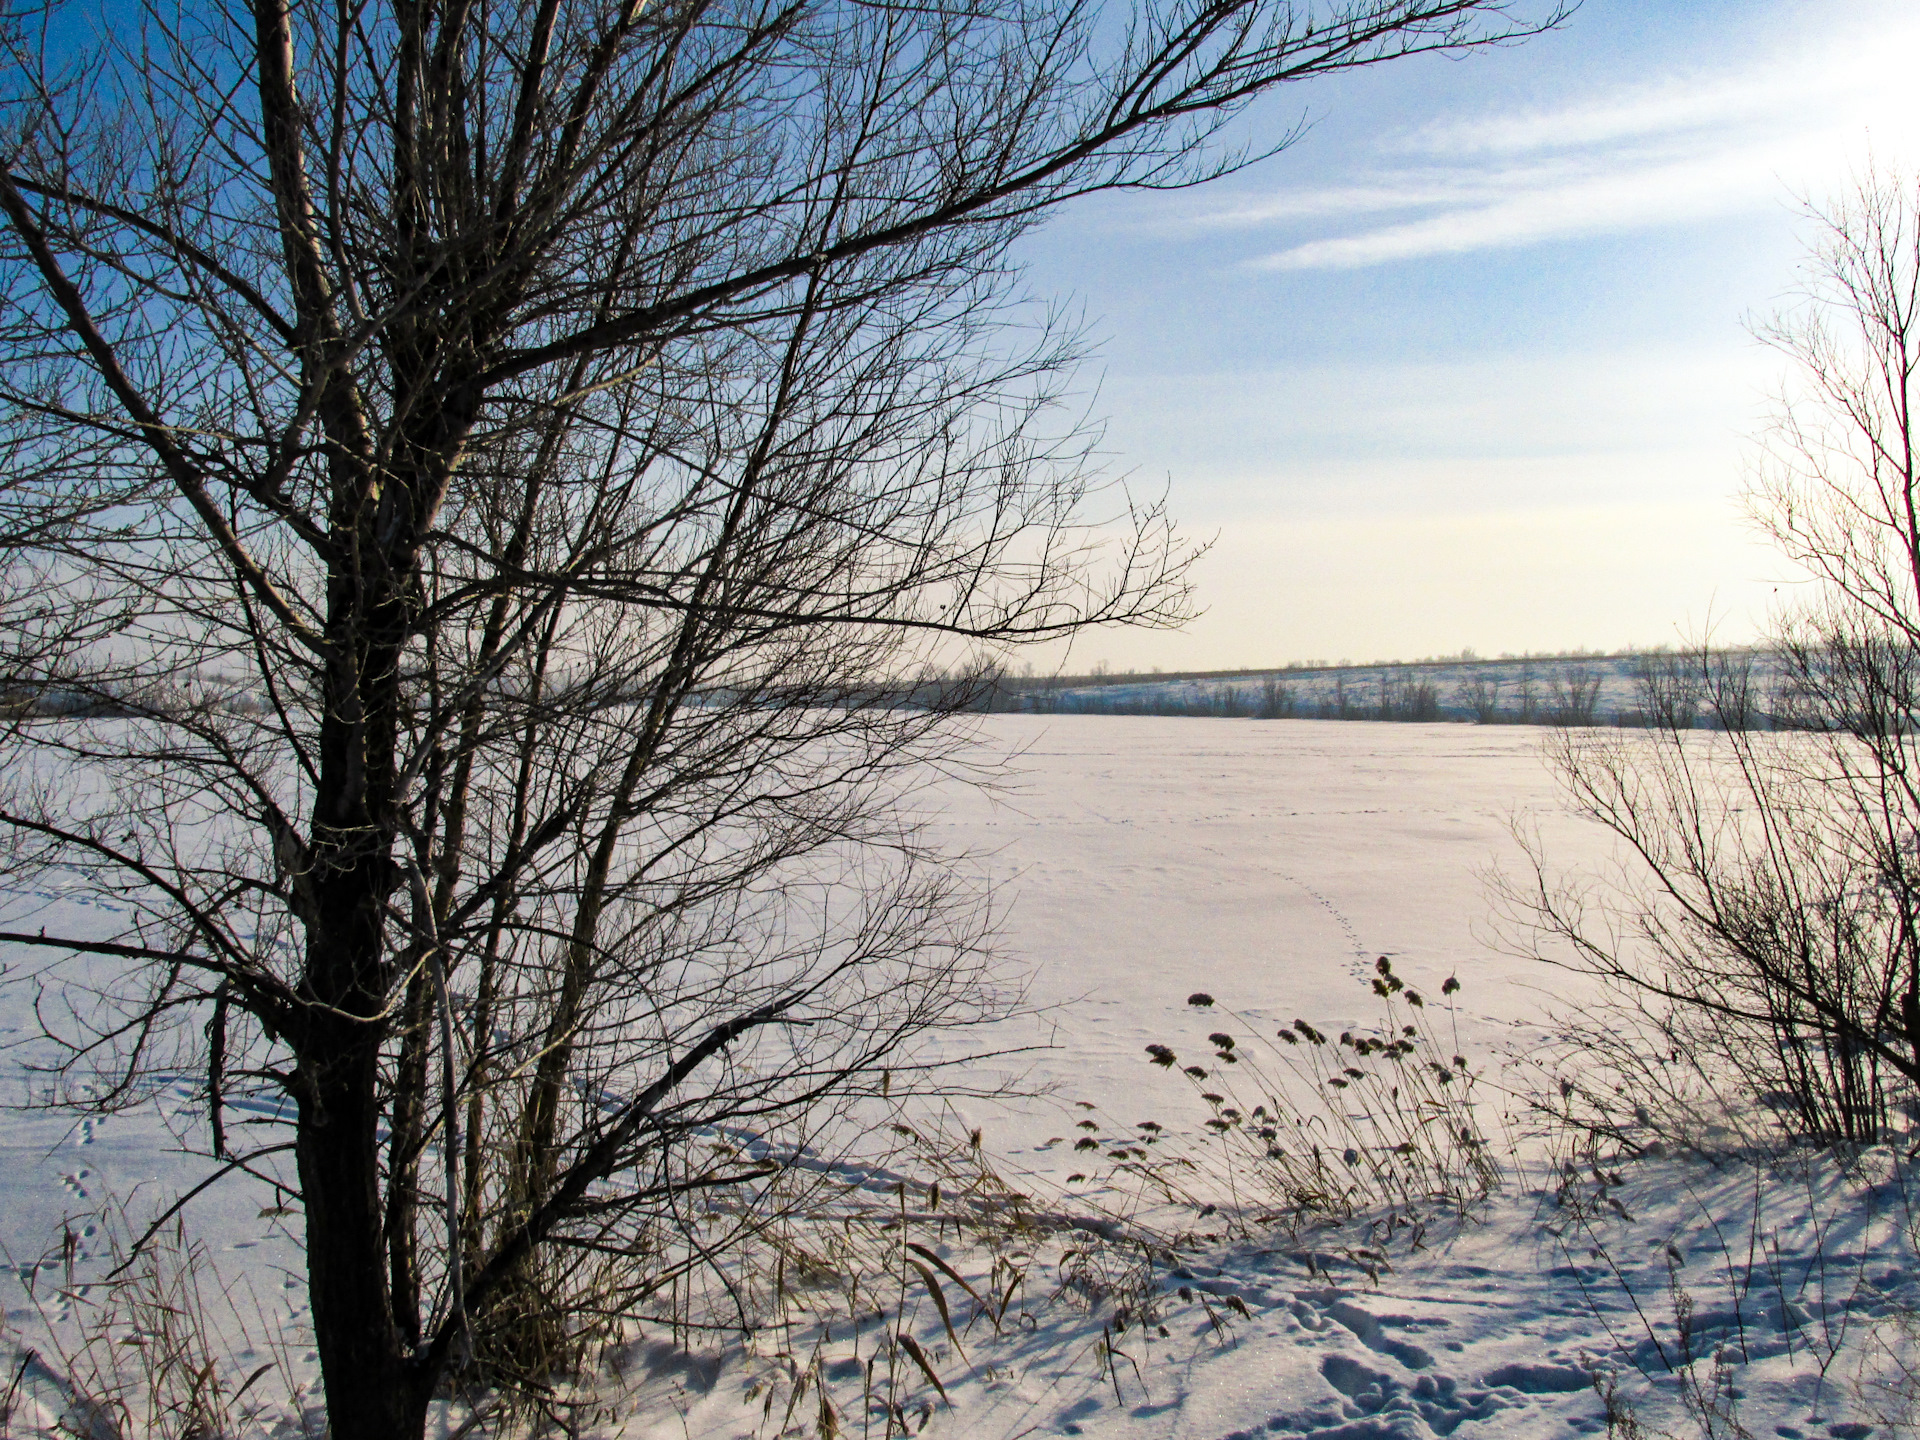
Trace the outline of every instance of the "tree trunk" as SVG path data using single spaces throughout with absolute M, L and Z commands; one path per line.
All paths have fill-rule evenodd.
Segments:
M 314 800 L 314 841 L 307 863 L 312 875 L 301 1028 L 290 1040 L 297 1059 L 294 1089 L 298 1100 L 296 1150 L 306 1218 L 310 1297 L 332 1440 L 420 1440 L 435 1375 L 417 1360 L 402 1320 L 418 1310 L 415 1294 L 395 1295 L 393 1282 L 412 1284 L 411 1266 L 390 1270 L 389 1231 L 378 1140 L 392 1100 L 382 1093 L 381 1047 L 396 1031 L 389 1010 L 395 974 L 386 911 L 400 874 L 391 856 L 398 662 L 406 631 L 404 610 L 387 587 L 375 588 L 349 566 L 338 565 L 329 579 L 329 638 L 336 648 L 328 673 L 329 702 L 320 733 L 321 768 Z M 341 507 L 335 534 L 350 534 L 346 521 L 362 525 L 358 555 L 374 553 L 365 515 Z
M 377 1156 L 377 1052 L 367 1028 L 343 1017 L 315 1025 L 314 1043 L 298 1075 L 297 1155 L 305 1215 L 310 1297 L 332 1440 L 415 1440 L 424 1434 L 432 1381 L 403 1346 L 388 1293 Z

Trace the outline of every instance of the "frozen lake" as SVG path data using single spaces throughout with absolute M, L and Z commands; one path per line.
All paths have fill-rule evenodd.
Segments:
M 1447 974 L 1460 976 L 1461 1039 L 1480 1062 L 1506 1039 L 1512 1021 L 1537 1015 L 1557 973 L 1494 949 L 1484 882 L 1491 867 L 1524 863 L 1510 827 L 1517 818 L 1540 826 L 1558 863 L 1589 863 L 1604 851 L 1599 831 L 1567 814 L 1538 751 L 1545 732 L 1533 727 L 996 714 L 976 720 L 978 757 L 1003 769 L 992 789 L 941 779 L 921 795 L 932 841 L 970 857 L 1004 911 L 1002 951 L 1037 1017 L 944 1039 L 949 1056 L 1005 1046 L 1038 1047 L 1014 1061 L 990 1063 L 975 1076 L 1109 1104 L 1190 1106 L 1184 1083 L 1147 1065 L 1143 1046 L 1193 1032 L 1187 994 L 1204 989 L 1241 1014 L 1278 1023 L 1300 1016 L 1328 1029 L 1372 1022 L 1377 1012 L 1363 984 L 1377 955 L 1388 954 L 1409 982 L 1433 991 Z M 60 1112 L 12 1116 L 0 1148 L 13 1176 L 3 1241 L 17 1254 L 38 1254 L 77 1203 L 140 1188 L 148 1204 L 201 1178 L 207 1162 L 173 1155 L 161 1119 L 198 1126 L 197 1076 L 185 1075 L 154 1106 L 82 1125 Z M 1058 1105 L 1015 1101 L 975 1109 L 995 1151 L 1023 1155 L 1061 1125 Z M 10 1099 L 25 1098 L 34 1021 L 31 987 L 12 985 L 0 1009 Z M 190 1221 L 250 1220 L 259 1206 L 244 1184 L 194 1201 Z M 14 894 L 8 908 L 39 923 L 61 919 L 62 896 Z M 3 958 L 46 965 L 40 953 Z
M 1016 1045 L 1024 1055 L 975 1063 L 966 1080 L 1045 1093 L 962 1105 L 963 1118 L 984 1128 L 987 1163 L 1059 1197 L 1077 1156 L 1063 1138 L 1090 1113 L 1109 1137 L 1152 1115 L 1188 1131 L 1205 1113 L 1184 1076 L 1147 1063 L 1147 1043 L 1190 1044 L 1216 1024 L 1247 1036 L 1302 1017 L 1330 1033 L 1379 1019 L 1365 983 L 1379 954 L 1429 996 L 1456 974 L 1459 1044 L 1482 1074 L 1554 1003 L 1576 993 L 1565 974 L 1503 949 L 1491 920 L 1488 875 L 1527 869 L 1515 826 L 1537 830 L 1555 872 L 1593 868 L 1610 854 L 1606 835 L 1568 812 L 1540 750 L 1550 733 L 1531 727 L 1003 714 L 977 720 L 975 757 L 1001 775 L 989 790 L 941 778 L 918 793 L 930 840 L 967 858 L 1003 908 L 1002 953 L 1033 1014 L 941 1040 L 950 1059 Z M 1614 1372 L 1655 1425 L 1684 1424 L 1682 1389 L 1657 1358 L 1677 1333 L 1670 1293 L 1697 1294 L 1715 1342 L 1737 1333 L 1741 1401 L 1751 1432 L 1859 1440 L 1879 1413 L 1855 1380 L 1878 1355 L 1908 1356 L 1900 1317 L 1920 1312 L 1920 1270 L 1861 1268 L 1905 1253 L 1911 1189 L 1816 1166 L 1770 1177 L 1677 1156 L 1627 1167 L 1612 1206 L 1570 1225 L 1537 1173 L 1516 1169 L 1470 1223 L 1441 1225 L 1394 1252 L 1392 1268 L 1328 1270 L 1342 1244 L 1375 1243 L 1364 1214 L 1343 1230 L 1309 1225 L 1193 1251 L 1153 1283 L 1154 1332 L 1135 1314 L 1126 1370 L 1097 1362 L 1117 1311 L 1076 1303 L 1042 1261 L 1003 1336 L 973 1325 L 963 1360 L 927 1306 L 905 1317 L 947 1376 L 930 1434 L 996 1439 L 1096 1435 L 1101 1440 L 1245 1440 L 1264 1433 L 1310 1440 L 1437 1440 L 1444 1436 L 1599 1434 L 1606 1424 L 1591 1378 Z M 11 1115 L 0 1139 L 0 1238 L 16 1272 L 5 1317 L 20 1337 L 44 1322 L 25 1286 L 52 1241 L 39 1292 L 45 1320 L 66 1325 L 86 1291 L 57 1283 L 60 1224 L 71 1216 L 75 1259 L 99 1267 L 103 1241 L 86 1212 L 114 1199 L 149 1214 L 208 1174 L 208 1162 L 180 1155 L 169 1127 L 191 1134 L 202 1124 L 198 1076 L 185 1074 L 133 1111 L 83 1123 L 59 1112 Z M 284 1328 L 285 1346 L 229 1354 L 236 1375 L 270 1357 L 292 1382 L 312 1383 L 298 1223 L 251 1181 L 219 1186 L 187 1207 L 186 1228 L 256 1320 Z M 596 1440 L 771 1435 L 743 1405 L 780 1366 L 736 1347 L 710 1369 L 682 1365 L 656 1336 L 632 1349 L 665 1368 L 634 1373 L 629 1416 L 590 1430 Z M 844 1420 L 863 1414 L 862 1369 L 885 1334 L 832 1324 L 798 1345 L 825 1364 Z M 25 1099 L 37 1025 L 26 986 L 0 990 L 6 1087 Z M 65 1390 L 44 1376 L 18 1426 L 51 1437 Z M 53 916 L 80 900 L 58 889 L 7 896 L 13 910 Z M 1838 1334 L 1848 1348 L 1814 1365 L 1808 1345 Z M 985 1256 L 946 1251 L 984 1284 Z M 1221 1008 L 1196 1013 L 1185 1002 L 1195 989 L 1214 994 Z M 1765 1284 L 1744 1245 L 1766 1242 Z M 1902 1178 L 1891 1150 L 1874 1163 Z
M 1148 1083 L 1143 1046 L 1192 1030 L 1186 995 L 1203 989 L 1240 1012 L 1284 1022 L 1299 1015 L 1326 1029 L 1371 1021 L 1376 1011 L 1363 983 L 1382 953 L 1410 983 L 1434 990 L 1449 973 L 1459 976 L 1462 1040 L 1484 1052 L 1506 1040 L 1513 1021 L 1536 1017 L 1567 976 L 1497 949 L 1485 879 L 1495 867 L 1525 871 L 1514 823 L 1536 826 L 1556 867 L 1590 867 L 1608 854 L 1607 836 L 1569 812 L 1539 751 L 1545 732 L 1530 727 L 999 714 L 979 721 L 982 750 L 1009 757 L 1007 782 L 989 793 L 947 782 L 930 799 L 932 834 L 951 849 L 970 851 L 992 876 L 1006 912 L 1005 954 L 1030 977 L 1029 1000 L 1048 1014 L 1038 1034 L 1060 1047 L 1035 1059 L 1033 1076 L 1060 1085 L 1067 1099 Z

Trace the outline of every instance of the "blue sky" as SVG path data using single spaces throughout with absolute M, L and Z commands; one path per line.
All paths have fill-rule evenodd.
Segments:
M 1909 94 L 1920 23 L 1912 5 L 1588 0 L 1562 32 L 1461 60 L 1420 59 L 1289 91 L 1245 119 L 1256 143 L 1308 115 L 1314 124 L 1294 148 L 1237 177 L 1178 196 L 1110 196 L 1066 214 L 1027 247 L 1035 290 L 1081 304 L 1100 348 L 1087 376 L 1113 465 L 1147 488 L 1170 485 L 1173 509 L 1193 535 L 1218 539 L 1197 574 L 1206 614 L 1180 634 L 1110 633 L 1082 639 L 1070 664 L 1187 668 L 1671 642 L 1709 627 L 1729 641 L 1760 633 L 1793 579 L 1744 521 L 1738 492 L 1781 362 L 1749 339 L 1741 322 L 1791 303 L 1804 227 L 1794 197 L 1833 194 L 1871 153 L 1881 164 L 1920 166 L 1920 102 Z

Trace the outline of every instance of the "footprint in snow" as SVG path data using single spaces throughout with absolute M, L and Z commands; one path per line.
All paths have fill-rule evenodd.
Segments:
M 1485 1420 L 1502 1411 L 1527 1407 L 1534 1397 L 1567 1394 L 1590 1389 L 1590 1375 L 1578 1366 L 1548 1362 L 1508 1363 L 1485 1373 L 1477 1385 L 1464 1385 L 1453 1376 L 1425 1372 L 1409 1380 L 1336 1352 L 1320 1359 L 1321 1374 L 1335 1395 L 1306 1408 L 1272 1415 L 1260 1429 L 1228 1435 L 1221 1440 L 1246 1440 L 1277 1435 L 1299 1436 L 1303 1440 L 1430 1440 L 1434 1436 L 1450 1436 L 1465 1422 Z M 1376 1352 L 1391 1357 L 1410 1370 L 1430 1370 L 1434 1359 L 1426 1350 L 1385 1334 L 1385 1327 L 1436 1323 L 1407 1316 L 1375 1316 L 1349 1301 L 1321 1293 L 1316 1306 L 1303 1294 L 1289 1308 L 1308 1328 L 1321 1329 L 1336 1322 Z M 1574 1430 L 1595 1428 L 1573 1420 Z
M 1387 1328 L 1426 1328 L 1447 1325 L 1444 1319 L 1424 1319 L 1403 1315 L 1377 1316 L 1333 1292 L 1298 1292 L 1290 1308 L 1295 1318 L 1309 1330 L 1324 1331 L 1327 1319 L 1337 1322 L 1369 1348 L 1393 1359 L 1412 1370 L 1424 1370 L 1434 1363 L 1434 1356 L 1423 1347 L 1388 1335 Z
M 1513 1363 L 1496 1368 L 1483 1376 L 1483 1383 L 1489 1386 L 1510 1388 L 1532 1395 L 1574 1392 L 1591 1388 L 1592 1378 L 1588 1371 L 1576 1366 L 1550 1363 Z
M 1452 1376 L 1422 1375 L 1410 1385 L 1346 1355 L 1325 1355 L 1320 1372 L 1339 1398 L 1300 1411 L 1275 1414 L 1264 1424 L 1265 1435 L 1294 1434 L 1306 1440 L 1427 1440 L 1431 1436 L 1449 1436 L 1465 1422 L 1482 1420 L 1522 1402 L 1484 1388 L 1462 1389 Z M 1256 1432 L 1244 1432 L 1249 1440 Z
M 89 1192 L 83 1182 L 92 1176 L 91 1169 L 82 1169 L 72 1174 L 64 1175 L 61 1181 L 62 1185 L 77 1198 L 84 1199 L 89 1198 Z

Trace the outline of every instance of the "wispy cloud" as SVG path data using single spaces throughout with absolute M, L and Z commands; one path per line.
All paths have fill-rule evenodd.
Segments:
M 1662 163 L 1615 168 L 1568 166 L 1556 175 L 1530 174 L 1526 183 L 1511 184 L 1512 172 L 1505 172 L 1486 187 L 1499 195 L 1477 203 L 1447 205 L 1420 217 L 1347 234 L 1304 241 L 1253 262 L 1258 268 L 1291 270 L 1360 267 L 1421 257 L 1526 245 L 1554 239 L 1630 231 L 1728 213 L 1749 205 L 1779 200 L 1784 154 L 1775 147 L 1757 147 Z
M 1720 130 L 1734 123 L 1777 125 L 1790 113 L 1813 101 L 1830 99 L 1843 85 L 1836 67 L 1768 66 L 1745 75 L 1707 80 L 1665 79 L 1626 93 L 1561 108 L 1535 109 L 1435 122 L 1398 138 L 1399 147 L 1410 151 L 1449 154 L 1516 154 Z
M 1270 271 L 1349 268 L 1682 223 L 1777 204 L 1788 189 L 1822 189 L 1870 144 L 1889 157 L 1911 152 L 1920 136 L 1920 108 L 1912 103 L 1910 57 L 1920 46 L 1920 23 L 1908 22 L 1865 37 L 1849 34 L 1823 50 L 1716 78 L 1670 77 L 1559 107 L 1446 117 L 1379 141 L 1372 166 L 1344 185 L 1238 203 L 1187 217 L 1196 229 L 1292 230 L 1286 244 L 1248 263 Z

